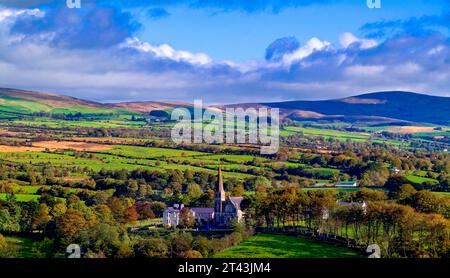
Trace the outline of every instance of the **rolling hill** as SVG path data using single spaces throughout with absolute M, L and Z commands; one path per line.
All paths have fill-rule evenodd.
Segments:
M 156 110 L 167 110 L 181 106 L 185 107 L 190 104 L 174 102 L 154 102 L 150 101 L 144 102 L 127 102 L 110 104 L 108 103 L 100 103 L 52 93 L 45 93 L 13 89 L 0 88 L 0 117 L 5 118 L 42 112 L 57 114 L 81 113 L 86 114 L 134 114 L 147 113 Z
M 59 114 L 79 113 L 94 114 L 112 113 L 117 112 L 117 108 L 99 103 L 88 101 L 62 95 L 12 89 L 6 89 L 0 88 L 0 113 L 4 115 L 26 115 L 34 113 L 43 112 Z
M 264 103 L 250 103 L 214 106 L 214 108 L 222 110 L 227 107 L 267 107 L 280 108 L 281 116 L 296 119 L 332 119 L 348 121 L 378 122 L 389 121 L 428 123 L 450 125 L 450 98 L 433 96 L 408 92 L 393 91 L 365 94 L 341 99 L 314 101 L 295 101 Z M 89 101 L 62 95 L 21 90 L 0 88 L 0 118 L 6 118 L 14 116 L 27 115 L 39 112 L 45 112 L 57 114 L 81 113 L 86 114 L 140 114 L 155 111 L 169 111 L 176 107 L 192 107 L 192 104 L 180 102 L 161 102 L 155 101 L 108 103 L 101 103 Z
M 450 124 L 450 98 L 433 96 L 408 92 L 394 91 L 390 92 L 382 92 L 366 94 L 340 99 L 316 101 L 295 101 L 254 104 L 283 109 L 285 113 L 293 112 L 290 114 L 294 117 L 302 111 L 308 111 L 318 113 L 324 117 L 330 116 L 361 117 L 365 118 L 371 117 L 397 119 L 405 121 L 429 123 L 442 124 Z

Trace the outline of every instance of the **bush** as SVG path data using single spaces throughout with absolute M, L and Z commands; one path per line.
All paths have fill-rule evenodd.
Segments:
M 18 254 L 18 250 L 16 246 L 11 245 L 7 243 L 6 239 L 0 234 L 0 258 L 16 258 Z

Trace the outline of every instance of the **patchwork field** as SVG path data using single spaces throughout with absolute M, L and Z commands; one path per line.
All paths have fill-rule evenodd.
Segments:
M 434 184 L 440 183 L 435 179 L 424 177 L 412 175 L 409 175 L 405 177 L 410 181 L 414 183 L 416 183 L 420 184 L 425 182 L 436 183 Z
M 43 141 L 39 142 L 33 143 L 33 146 L 36 147 L 44 149 L 55 150 L 60 150 L 69 149 L 79 151 L 98 151 L 111 149 L 111 146 L 102 144 L 86 143 L 82 142 L 60 141 Z
M 333 138 L 343 140 L 348 140 L 348 139 L 356 141 L 366 141 L 370 138 L 370 134 L 366 133 L 348 132 L 344 132 L 336 130 L 326 129 L 311 128 L 299 127 L 285 127 L 283 131 L 280 132 L 280 135 L 285 136 L 293 135 L 300 132 L 307 136 L 321 136 L 327 138 Z
M 403 134 L 409 134 L 425 132 L 432 132 L 436 129 L 434 127 L 426 126 L 404 126 L 400 127 L 396 127 L 389 130 L 389 131 L 398 133 Z

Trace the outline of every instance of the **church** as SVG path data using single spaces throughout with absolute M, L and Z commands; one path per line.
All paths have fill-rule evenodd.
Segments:
M 224 228 L 228 227 L 233 223 L 238 223 L 242 222 L 244 213 L 242 211 L 240 207 L 243 197 L 227 197 L 223 185 L 223 181 L 221 168 L 219 165 L 218 174 L 218 181 L 215 187 L 214 204 L 214 208 L 188 208 L 198 226 L 212 226 L 216 228 Z M 163 213 L 163 223 L 166 225 L 175 227 L 179 225 L 180 219 L 179 217 L 181 210 L 185 208 L 183 205 L 175 205 L 166 209 Z
M 218 174 L 218 181 L 215 189 L 214 206 L 214 222 L 215 226 L 220 227 L 229 226 L 233 221 L 239 223 L 243 220 L 243 213 L 240 207 L 243 197 L 227 197 L 224 190 L 223 184 L 223 180 L 220 166 L 219 165 Z

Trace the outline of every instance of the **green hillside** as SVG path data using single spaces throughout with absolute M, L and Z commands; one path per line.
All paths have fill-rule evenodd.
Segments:
M 129 115 L 138 113 L 127 109 L 119 108 L 110 105 L 97 103 L 78 99 L 66 96 L 25 91 L 8 89 L 0 89 L 0 118 L 15 118 L 19 116 L 28 115 L 41 112 L 56 114 L 65 114 L 65 115 L 78 113 L 91 115 L 108 114 L 122 114 Z

